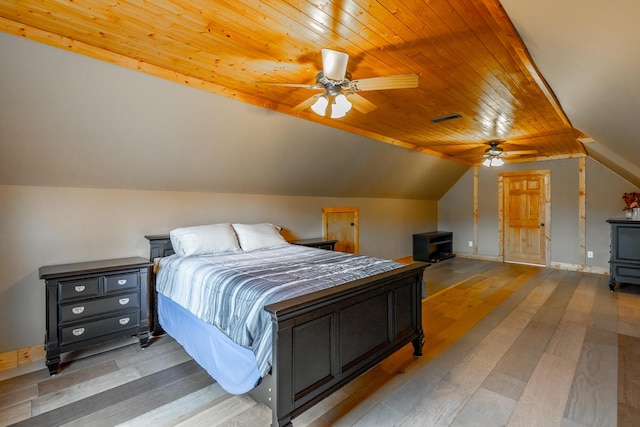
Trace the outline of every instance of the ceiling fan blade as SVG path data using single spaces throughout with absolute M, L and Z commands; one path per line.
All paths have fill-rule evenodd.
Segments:
M 272 82 L 268 82 L 256 81 L 258 82 L 254 82 L 255 84 L 268 85 L 277 86 L 290 87 L 303 88 L 315 90 L 322 90 L 325 88 L 318 87 L 315 83 L 314 85 L 298 83 L 290 83 Z
M 350 56 L 346 53 L 329 49 L 322 49 L 322 54 L 323 72 L 325 77 L 331 80 L 340 81 L 344 80 L 346 74 L 347 64 Z
M 512 150 L 504 152 L 504 155 L 519 155 L 532 154 L 536 154 L 538 153 L 537 150 L 527 150 L 511 151 Z
M 297 105 L 291 108 L 290 112 L 294 113 L 305 109 L 310 107 L 322 94 L 317 94 L 308 98 Z
M 401 75 L 396 75 L 381 77 L 376 77 L 354 80 L 349 83 L 349 88 L 356 92 L 362 91 L 383 90 L 392 89 L 415 88 L 419 86 L 419 78 L 417 74 L 403 74 Z
M 352 103 L 353 107 L 358 111 L 363 114 L 369 113 L 377 108 L 377 106 L 363 97 L 355 93 L 347 93 L 346 95 L 348 100 Z
M 479 151 L 471 153 L 467 152 L 463 153 L 452 154 L 453 157 L 466 158 L 475 158 L 480 157 L 485 155 L 485 152 L 483 151 Z

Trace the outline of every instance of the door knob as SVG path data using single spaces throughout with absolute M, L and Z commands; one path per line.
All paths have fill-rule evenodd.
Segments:
M 543 227 L 546 225 L 544 223 L 540 223 L 540 226 Z

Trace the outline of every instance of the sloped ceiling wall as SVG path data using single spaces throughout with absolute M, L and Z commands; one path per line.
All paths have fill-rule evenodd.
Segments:
M 637 107 L 640 96 L 640 61 L 636 52 L 640 42 L 640 27 L 637 20 L 640 15 L 640 2 L 625 0 L 600 1 L 594 0 L 538 0 L 534 1 L 500 0 L 538 68 L 553 90 L 574 127 L 589 135 L 584 144 L 588 155 L 636 185 L 640 185 L 640 150 L 638 146 L 638 134 L 640 130 L 640 122 L 637 117 Z
M 0 55 L 3 59 L 0 75 L 0 171 L 0 184 L 46 186 L 112 188 L 317 196 L 425 199 L 438 200 L 464 173 L 468 166 L 384 143 L 239 102 L 0 32 Z

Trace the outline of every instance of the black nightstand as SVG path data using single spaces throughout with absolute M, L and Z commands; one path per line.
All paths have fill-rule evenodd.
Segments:
M 288 242 L 293 244 L 322 249 L 330 250 L 334 250 L 334 247 L 338 240 L 324 240 L 321 238 L 307 238 L 309 239 L 304 239 Z
M 40 278 L 46 281 L 46 327 L 45 340 L 46 364 L 51 375 L 56 375 L 60 361 L 60 354 L 101 343 L 107 340 L 137 335 L 142 348 L 146 347 L 149 335 L 149 329 L 147 303 L 147 275 L 149 267 L 154 264 L 143 257 L 126 258 L 40 267 L 39 272 Z

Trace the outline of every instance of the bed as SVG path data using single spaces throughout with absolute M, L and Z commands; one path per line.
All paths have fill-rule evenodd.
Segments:
M 272 224 L 218 224 L 215 234 L 217 243 L 220 230 L 236 232 L 237 246 L 216 243 L 218 252 L 200 254 L 201 243 L 176 238 L 184 229 L 172 230 L 170 235 L 149 235 L 150 259 L 156 262 L 157 268 L 151 276 L 150 326 L 152 337 L 168 333 L 230 393 L 247 393 L 272 409 L 272 426 L 291 426 L 293 418 L 407 344 L 412 342 L 415 356 L 421 356 L 424 339 L 421 320 L 422 274 L 427 264 L 418 262 L 408 265 L 377 259 L 287 244 Z M 273 234 L 273 241 L 255 238 L 250 233 L 259 228 Z M 236 307 L 250 300 L 253 314 L 245 319 Z M 233 284 L 213 285 L 213 278 L 233 278 Z M 223 306 L 205 304 L 204 301 L 225 302 Z M 335 271 L 340 271 L 341 277 L 335 284 Z M 372 276 L 359 270 L 375 272 Z

